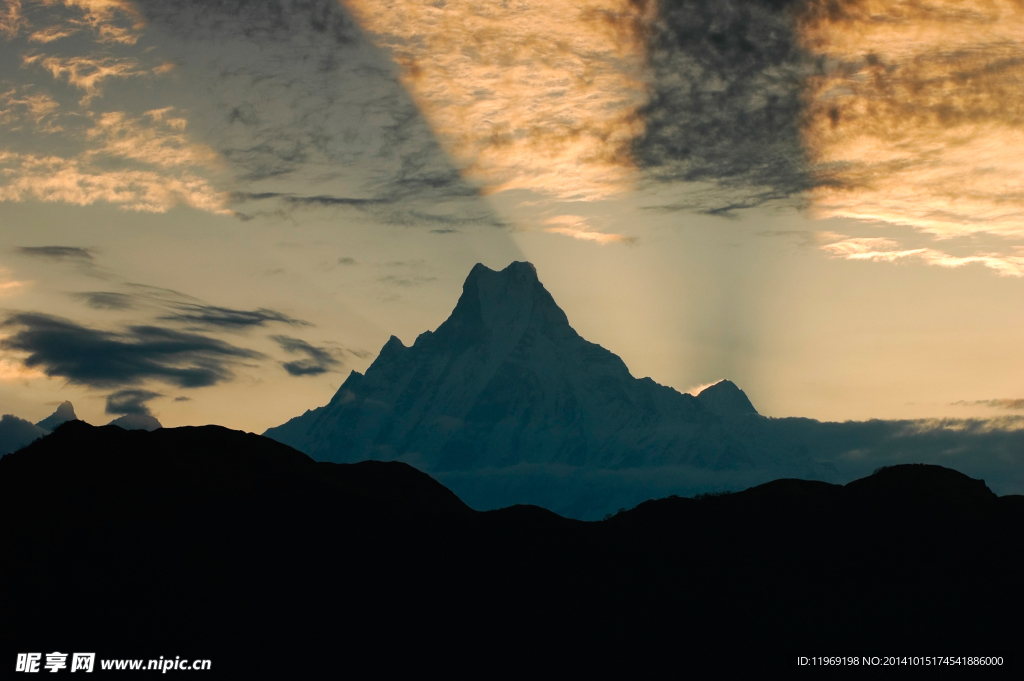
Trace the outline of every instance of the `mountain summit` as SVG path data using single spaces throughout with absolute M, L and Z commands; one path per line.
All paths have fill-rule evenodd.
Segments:
M 56 427 L 65 422 L 77 419 L 72 403 L 66 400 L 60 404 L 57 408 L 51 415 L 36 423 L 35 425 L 49 431 L 53 431 Z
M 773 476 L 820 476 L 820 469 L 798 447 L 771 445 L 755 435 L 763 420 L 737 386 L 725 381 L 694 397 L 645 378 L 634 378 L 619 356 L 578 336 L 529 263 L 515 262 L 499 272 L 477 264 L 464 282 L 462 294 L 449 318 L 434 331 L 422 333 L 409 348 L 392 335 L 364 375 L 353 371 L 329 403 L 266 431 L 266 435 L 324 461 L 403 460 L 443 479 L 460 494 L 478 501 L 453 475 L 465 482 L 478 471 L 541 470 L 535 467 L 570 467 L 596 471 L 678 466 L 714 471 L 773 470 Z
M 723 380 L 706 388 L 697 395 L 698 399 L 710 410 L 725 418 L 741 418 L 747 415 L 758 415 L 756 410 L 745 393 L 731 381 Z

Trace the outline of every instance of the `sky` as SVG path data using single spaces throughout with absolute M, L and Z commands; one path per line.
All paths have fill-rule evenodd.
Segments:
M 498 269 L 528 259 L 580 335 L 620 355 L 633 373 L 688 392 L 727 377 L 744 389 L 761 414 L 833 420 L 1024 417 L 1024 100 L 1024 4 L 1016 0 L 435 0 L 0 0 L 0 410 L 36 422 L 70 399 L 81 419 L 103 424 L 124 413 L 153 413 L 166 427 L 212 423 L 258 432 L 327 402 L 351 370 L 364 371 L 391 334 L 408 343 L 449 316 L 473 263 Z

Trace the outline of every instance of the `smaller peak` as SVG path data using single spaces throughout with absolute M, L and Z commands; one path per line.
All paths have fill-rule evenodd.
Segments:
M 77 419 L 72 403 L 66 400 L 60 404 L 52 414 L 36 424 L 37 426 L 51 431 L 61 424 L 68 421 L 78 420 Z
M 756 410 L 744 392 L 734 383 L 726 378 L 700 391 L 697 396 L 702 403 L 720 416 L 729 417 L 736 417 L 748 414 L 757 414 Z
M 391 335 L 388 340 L 383 347 L 382 350 L 387 349 L 403 349 L 406 347 L 402 341 L 395 335 Z
M 397 336 L 391 335 L 388 340 L 382 347 L 378 355 L 371 364 L 367 371 L 386 365 L 390 362 L 399 357 L 408 349 Z
M 55 411 L 54 414 L 71 420 L 76 418 L 75 412 L 72 403 L 66 400 L 61 403 Z

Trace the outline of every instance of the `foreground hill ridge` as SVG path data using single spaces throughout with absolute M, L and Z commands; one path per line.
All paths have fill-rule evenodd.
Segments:
M 70 401 L 64 400 L 52 414 L 34 424 L 11 414 L 6 414 L 0 417 L 0 456 L 13 452 L 48 434 L 65 422 L 79 420 Z M 163 427 L 159 420 L 148 414 L 127 414 L 112 419 L 108 425 L 115 425 L 127 430 L 141 429 L 150 431 Z
M 763 480 L 784 475 L 827 478 L 834 472 L 829 465 L 814 461 L 798 443 L 758 437 L 765 422 L 740 388 L 725 380 L 694 396 L 645 378 L 634 378 L 619 356 L 580 337 L 527 262 L 515 262 L 499 272 L 478 264 L 471 270 L 453 312 L 436 330 L 423 332 L 410 347 L 392 335 L 365 373 L 352 372 L 329 403 L 263 433 L 323 461 L 403 460 L 435 475 L 451 474 L 452 484 L 461 484 L 463 473 L 531 466 L 563 466 L 607 470 L 683 465 L 702 470 L 762 471 Z
M 95 426 L 79 420 L 68 420 L 44 437 L 0 460 L 0 475 L 11 475 L 13 471 L 45 461 L 44 468 L 50 468 L 60 460 L 76 467 L 92 467 L 96 457 L 116 457 L 118 464 L 157 470 L 162 466 L 175 466 L 183 459 L 187 465 L 210 466 L 220 474 L 231 475 L 231 466 L 236 471 L 262 469 L 275 476 L 289 471 L 338 470 L 372 470 L 382 477 L 403 481 L 398 485 L 406 494 L 411 483 L 430 493 L 412 495 L 416 500 L 452 507 L 471 514 L 479 513 L 463 503 L 456 495 L 430 476 L 403 462 L 364 461 L 352 464 L 317 462 L 301 452 L 267 437 L 215 425 L 128 430 L 113 425 Z M 778 479 L 739 491 L 686 497 L 673 496 L 645 501 L 636 508 L 648 509 L 679 500 L 728 505 L 741 499 L 794 501 L 849 497 L 858 499 L 922 501 L 955 507 L 982 507 L 1001 499 L 1024 506 L 1024 495 L 997 496 L 983 481 L 942 466 L 917 463 L 881 467 L 869 476 L 841 484 L 799 479 Z M 360 495 L 396 496 L 384 486 L 371 491 L 359 490 Z M 632 510 L 622 509 L 618 515 L 628 514 Z
M 1019 573 L 1024 497 L 995 496 L 982 481 L 930 464 L 890 467 L 844 486 L 815 481 L 779 480 L 728 495 L 652 500 L 601 522 L 572 521 L 531 505 L 475 512 L 430 476 L 402 462 L 321 463 L 270 438 L 214 426 L 135 431 L 72 421 L 0 461 L 0 540 L 10 558 L 0 563 L 2 583 L 18 586 L 0 592 L 0 646 L 11 659 L 20 650 L 95 650 L 103 658 L 176 656 L 213 659 L 216 678 L 335 678 L 340 668 L 351 679 L 436 670 L 451 678 L 479 678 L 481 668 L 515 679 L 540 668 L 618 678 L 675 678 L 682 669 L 708 678 L 733 670 L 789 678 L 805 649 L 825 652 L 897 650 L 1005 656 L 1008 665 L 1019 664 L 1016 620 L 1024 603 Z

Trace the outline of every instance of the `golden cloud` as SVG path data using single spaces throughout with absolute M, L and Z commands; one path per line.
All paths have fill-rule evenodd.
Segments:
M 808 80 L 806 117 L 803 128 L 806 149 L 820 184 L 810 193 L 818 217 L 846 217 L 908 225 L 941 238 L 983 233 L 1015 238 L 1024 237 L 1024 110 L 1021 85 L 1024 80 L 1024 5 L 1014 0 L 938 0 L 926 4 L 893 0 L 860 0 L 837 4 L 814 0 L 797 20 L 803 46 L 825 59 L 824 73 Z M 1005 261 L 974 260 L 1004 272 Z M 961 261 L 936 257 L 935 264 L 953 263 Z
M 83 29 L 90 29 L 98 42 L 134 45 L 140 37 L 139 31 L 144 25 L 141 15 L 135 5 L 129 0 L 29 0 L 30 4 L 41 5 L 48 8 L 62 7 L 71 11 L 62 16 L 56 12 L 51 12 L 49 17 L 59 22 L 33 32 L 28 36 L 31 42 L 49 43 L 74 34 Z M 4 0 L 4 6 L 0 13 L 0 32 L 13 39 L 23 29 L 31 24 L 24 16 L 22 0 Z
M 0 9 L 0 32 L 11 38 L 18 34 L 22 26 L 28 24 L 22 13 L 22 4 L 20 0 L 4 0 L 4 4 L 2 9 Z
M 546 219 L 541 223 L 547 225 L 554 225 L 544 229 L 545 232 L 558 234 L 585 241 L 592 241 L 602 245 L 613 243 L 634 244 L 638 240 L 634 237 L 628 237 L 618 234 L 606 233 L 592 230 L 584 217 L 572 215 L 562 215 Z
M 140 36 L 138 32 L 144 25 L 140 14 L 134 4 L 128 0 L 37 0 L 43 5 L 48 7 L 62 5 L 75 11 L 75 16 L 67 18 L 64 24 L 49 27 L 30 36 L 30 40 L 49 42 L 72 34 L 83 28 L 91 29 L 99 42 L 134 45 Z
M 46 44 L 72 35 L 79 30 L 74 28 L 59 26 L 50 26 L 50 27 L 34 32 L 29 36 L 29 41 Z
M 926 264 L 949 268 L 957 268 L 971 264 L 979 264 L 994 270 L 1001 275 L 1008 276 L 1024 277 L 1024 256 L 990 253 L 965 256 L 956 256 L 931 248 L 900 249 L 899 243 L 893 239 L 876 237 L 852 238 L 825 245 L 821 248 L 836 258 L 893 263 L 908 259 L 916 259 Z
M 145 113 L 153 125 L 145 125 L 141 120 L 129 118 L 124 112 L 110 112 L 99 115 L 95 126 L 86 132 L 86 138 L 99 143 L 97 147 L 89 151 L 87 156 L 104 155 L 133 160 L 165 168 L 188 166 L 200 166 L 215 167 L 219 165 L 219 155 L 207 145 L 194 143 L 182 132 L 187 124 L 186 119 L 167 115 L 173 108 L 169 107 Z
M 43 132 L 57 132 L 62 129 L 52 123 L 52 117 L 59 108 L 59 104 L 47 94 L 32 92 L 30 87 L 12 88 L 0 96 L 0 125 L 16 126 L 25 120 L 31 121 Z
M 145 212 L 165 212 L 179 204 L 214 213 L 231 214 L 226 208 L 228 196 L 214 188 L 208 180 L 188 171 L 171 174 L 149 170 L 131 169 L 108 170 L 95 167 L 84 158 L 66 158 L 7 152 L 0 152 L 0 200 L 21 201 L 31 199 L 53 202 L 59 201 L 78 205 L 89 205 L 101 201 L 117 205 L 127 209 Z
M 38 55 L 23 56 L 23 63 L 27 65 L 38 64 L 48 71 L 58 80 L 64 79 L 71 85 L 80 89 L 86 93 L 81 102 L 83 106 L 87 105 L 92 99 L 100 94 L 100 84 L 105 80 L 112 78 L 124 78 L 142 76 L 151 71 L 140 67 L 138 60 L 131 58 L 99 57 L 78 56 L 67 58 Z
M 637 27 L 643 16 L 642 4 L 621 0 L 454 0 L 430 3 L 419 0 L 341 0 L 381 45 L 391 50 L 401 69 L 401 78 L 450 155 L 460 164 L 466 177 L 481 184 L 485 193 L 526 188 L 557 199 L 594 200 L 618 194 L 631 187 L 636 172 L 629 155 L 630 142 L 644 129 L 636 111 L 646 98 L 642 33 Z

